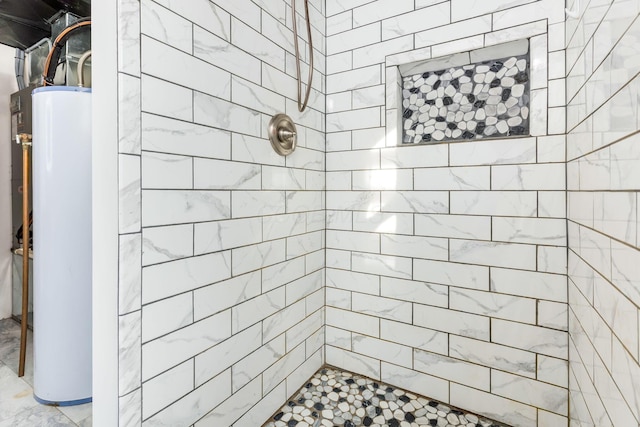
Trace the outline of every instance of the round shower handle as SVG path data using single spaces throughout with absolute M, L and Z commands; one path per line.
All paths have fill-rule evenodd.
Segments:
M 285 156 L 291 153 L 295 150 L 297 141 L 297 133 L 295 125 L 291 118 L 287 114 L 280 113 L 273 116 L 269 123 L 268 130 L 269 139 L 274 150 L 281 156 Z

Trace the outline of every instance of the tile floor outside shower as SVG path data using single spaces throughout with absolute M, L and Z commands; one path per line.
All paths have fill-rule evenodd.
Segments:
M 21 378 L 17 376 L 18 369 L 20 334 L 20 325 L 12 319 L 0 320 L 0 427 L 31 427 L 35 426 L 58 427 L 92 427 L 92 404 L 64 407 L 55 407 L 38 404 L 33 397 L 33 378 L 32 335 L 29 331 L 25 375 Z
M 297 394 L 268 420 L 262 427 L 353 427 L 360 426 L 383 427 L 417 427 L 426 426 L 449 427 L 508 427 L 508 426 L 409 392 L 362 376 L 330 367 L 321 368 Z

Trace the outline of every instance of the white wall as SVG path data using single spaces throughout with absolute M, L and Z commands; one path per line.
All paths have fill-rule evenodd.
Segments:
M 12 286 L 11 271 L 11 265 L 12 255 L 10 250 L 12 242 L 11 193 L 11 148 L 9 95 L 18 89 L 15 77 L 14 64 L 15 49 L 5 45 L 0 45 L 0 319 L 10 317 L 12 300 L 11 295 Z
M 640 421 L 640 234 L 638 211 L 640 207 L 640 147 L 638 114 L 640 89 L 640 44 L 640 2 L 636 0 L 605 0 L 584 4 L 580 17 L 567 19 L 567 124 L 569 249 L 570 358 L 571 425 L 624 426 L 638 425 Z

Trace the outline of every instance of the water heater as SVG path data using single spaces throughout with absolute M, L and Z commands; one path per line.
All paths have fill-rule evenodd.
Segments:
M 92 384 L 91 303 L 92 270 L 91 261 L 91 89 L 66 86 L 49 86 L 33 90 L 33 218 L 34 242 L 34 395 L 39 402 L 47 404 L 70 405 L 91 401 Z

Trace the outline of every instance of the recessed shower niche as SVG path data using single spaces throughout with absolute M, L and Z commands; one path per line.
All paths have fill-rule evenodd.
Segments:
M 398 66 L 401 104 L 399 109 L 402 144 L 432 143 L 489 138 L 514 137 L 529 135 L 530 104 L 530 64 L 528 39 L 519 41 Z

